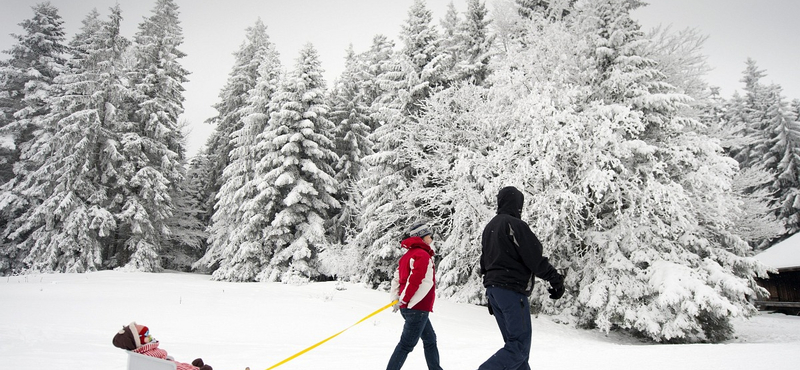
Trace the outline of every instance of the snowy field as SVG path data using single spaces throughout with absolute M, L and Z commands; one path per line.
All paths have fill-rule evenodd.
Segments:
M 264 370 L 291 355 L 343 329 L 388 303 L 388 294 L 349 284 L 320 283 L 297 286 L 278 284 L 213 282 L 205 275 L 177 273 L 148 274 L 107 271 L 87 274 L 52 274 L 5 277 L 0 282 L 0 369 L 17 370 L 58 368 L 80 370 L 122 370 L 127 366 L 124 352 L 112 346 L 111 339 L 118 329 L 134 320 L 149 327 L 162 348 L 179 361 L 188 362 L 200 356 L 216 370 Z M 531 365 L 533 369 L 589 369 L 594 370 L 657 369 L 796 369 L 800 343 L 800 317 L 764 313 L 750 320 L 736 323 L 737 338 L 724 344 L 672 345 L 644 344 L 622 336 L 575 329 L 555 323 L 545 316 L 535 318 Z M 337 369 L 374 370 L 384 368 L 399 337 L 403 322 L 399 314 L 386 310 L 308 353 L 277 368 L 282 370 Z M 502 342 L 494 321 L 484 307 L 453 303 L 440 298 L 431 317 L 438 336 L 443 368 L 450 370 L 474 369 L 500 347 Z M 421 344 L 410 356 L 403 369 L 418 370 L 425 368 Z

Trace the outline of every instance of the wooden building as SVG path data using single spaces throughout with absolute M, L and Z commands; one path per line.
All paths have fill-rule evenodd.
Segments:
M 763 309 L 780 311 L 791 314 L 800 314 L 800 232 L 787 239 L 774 245 L 763 252 L 754 257 L 761 262 L 778 270 L 777 274 L 769 273 L 769 279 L 759 279 L 758 283 L 770 292 L 770 296 L 767 300 L 755 302 L 757 306 Z

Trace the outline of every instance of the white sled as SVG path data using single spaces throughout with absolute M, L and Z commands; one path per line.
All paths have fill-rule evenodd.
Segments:
M 136 353 L 131 351 L 127 351 L 128 355 L 128 361 L 127 370 L 176 370 L 177 366 L 174 362 L 157 358 Z

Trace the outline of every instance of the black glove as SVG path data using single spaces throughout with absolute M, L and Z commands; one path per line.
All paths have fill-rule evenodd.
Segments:
M 550 281 L 551 287 L 547 290 L 550 294 L 549 298 L 556 300 L 562 297 L 565 292 L 563 281 L 563 277 L 559 274 L 558 277 Z
M 490 315 L 493 315 L 493 310 L 490 302 L 488 305 L 487 303 L 488 310 Z

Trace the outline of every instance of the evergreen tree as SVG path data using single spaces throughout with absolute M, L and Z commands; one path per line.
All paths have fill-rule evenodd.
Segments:
M 19 178 L 12 190 L 3 194 L 4 209 L 20 209 L 19 203 L 28 204 L 29 208 L 5 228 L 4 237 L 16 243 L 16 248 L 24 258 L 24 267 L 36 271 L 80 272 L 96 270 L 115 256 L 115 251 L 106 247 L 113 244 L 117 225 L 115 218 L 121 206 L 122 190 L 126 184 L 119 130 L 130 124 L 125 109 L 125 101 L 133 95 L 127 86 L 120 58 L 130 42 L 118 34 L 121 15 L 120 7 L 114 7 L 108 21 L 98 22 L 96 11 L 88 16 L 81 31 L 71 43 L 75 52 L 70 63 L 70 72 L 55 78 L 54 94 L 48 100 L 51 110 L 30 146 L 23 151 L 22 158 L 34 164 L 35 171 Z
M 446 67 L 449 56 L 439 53 L 439 42 L 440 38 L 436 29 L 432 24 L 432 13 L 427 9 L 423 0 L 415 0 L 408 12 L 408 19 L 402 27 L 401 38 L 404 44 L 401 53 L 405 60 L 401 60 L 401 64 L 405 64 L 403 71 L 406 77 L 401 88 L 407 92 L 403 104 L 408 114 L 413 115 L 419 114 L 423 108 L 424 100 L 436 90 L 446 84 Z
M 273 255 L 270 264 L 260 275 L 259 280 L 292 282 L 323 278 L 320 274 L 318 256 L 328 243 L 324 220 L 341 205 L 335 199 L 338 188 L 332 165 L 337 161 L 331 138 L 333 125 L 328 119 L 329 109 L 324 100 L 325 88 L 317 52 L 309 43 L 301 51 L 295 68 L 282 83 L 274 99 L 275 111 L 271 114 L 268 128 L 261 139 L 266 153 L 259 165 L 259 171 L 265 175 L 259 181 L 261 192 L 267 195 L 269 204 L 275 215 L 265 233 L 265 242 Z
M 762 119 L 767 106 L 765 88 L 759 81 L 765 76 L 765 72 L 758 68 L 754 60 L 748 58 L 742 81 L 745 85 L 744 90 L 745 96 L 733 96 L 729 120 L 731 125 L 737 129 L 736 134 L 743 139 L 735 146 L 731 147 L 731 155 L 744 167 L 750 167 L 757 164 L 759 159 L 765 153 L 759 153 L 756 148 L 761 146 L 767 125 Z
M 337 200 L 341 206 L 334 218 L 331 226 L 333 243 L 337 243 L 341 246 L 350 246 L 349 241 L 357 231 L 360 220 L 359 213 L 361 194 L 357 184 L 364 174 L 367 167 L 363 161 L 364 157 L 372 154 L 373 143 L 369 140 L 368 136 L 371 132 L 371 127 L 378 126 L 372 122 L 370 105 L 367 101 L 366 91 L 361 86 L 361 74 L 363 67 L 351 47 L 345 70 L 340 78 L 336 82 L 329 96 L 331 110 L 330 118 L 334 125 L 333 138 L 335 151 L 339 159 L 334 168 L 336 172 L 335 178 L 339 185 L 340 190 L 337 195 Z M 347 269 L 346 274 L 352 273 L 352 269 Z M 341 254 L 341 250 L 330 255 Z
M 246 29 L 246 39 L 235 54 L 235 61 L 225 86 L 220 93 L 220 101 L 213 107 L 218 111 L 218 115 L 206 121 L 215 127 L 206 144 L 206 153 L 210 154 L 211 175 L 207 180 L 205 188 L 206 197 L 209 201 L 206 205 L 206 211 L 208 215 L 213 215 L 217 192 L 222 184 L 222 173 L 230 162 L 230 153 L 233 148 L 231 141 L 231 134 L 241 128 L 243 115 L 243 110 L 247 105 L 247 94 L 255 85 L 258 77 L 259 59 L 255 56 L 259 50 L 266 46 L 269 41 L 265 26 L 260 17 L 253 26 Z
M 800 230 L 800 123 L 795 119 L 782 95 L 780 86 L 772 85 L 767 88 L 767 105 L 764 118 L 768 123 L 764 133 L 766 139 L 763 143 L 764 148 L 756 147 L 756 151 L 765 153 L 759 162 L 766 168 L 773 171 L 777 175 L 771 186 L 772 193 L 776 195 L 776 215 L 783 223 L 786 229 L 786 235 L 792 235 Z
M 173 248 L 170 238 L 180 225 L 188 222 L 187 216 L 176 211 L 176 202 L 186 203 L 179 185 L 183 184 L 184 176 L 183 162 L 185 150 L 177 118 L 183 111 L 183 83 L 187 81 L 188 72 L 177 61 L 186 55 L 178 49 L 183 41 L 182 31 L 178 17 L 178 8 L 173 0 L 158 0 L 152 14 L 141 23 L 134 40 L 136 64 L 132 79 L 137 94 L 135 98 L 138 108 L 135 112 L 136 125 L 125 129 L 123 133 L 123 151 L 128 162 L 129 190 L 119 218 L 124 247 L 132 253 L 126 267 L 147 271 L 156 271 L 162 269 L 161 254 Z
M 223 184 L 217 196 L 216 210 L 210 228 L 210 247 L 206 254 L 196 265 L 210 267 L 219 266 L 214 272 L 214 279 L 233 281 L 253 281 L 269 262 L 270 256 L 269 249 L 264 242 L 264 232 L 272 218 L 268 208 L 264 208 L 259 199 L 265 195 L 261 192 L 260 175 L 256 166 L 265 153 L 259 147 L 260 135 L 265 131 L 272 108 L 270 102 L 277 90 L 280 77 L 280 64 L 277 51 L 271 42 L 265 42 L 256 54 L 260 72 L 255 87 L 249 92 L 248 105 L 243 111 L 243 123 L 240 129 L 232 133 L 231 163 L 223 171 Z
M 0 135 L 4 138 L 0 147 L 0 184 L 5 183 L 15 176 L 12 168 L 40 125 L 40 119 L 50 111 L 46 99 L 51 94 L 50 87 L 57 76 L 64 73 L 67 49 L 62 19 L 56 8 L 47 2 L 32 6 L 34 16 L 19 24 L 26 33 L 12 36 L 17 42 L 11 49 L 3 52 L 10 55 L 10 59 L 0 64 Z
M 629 152 L 623 157 L 616 153 L 605 162 L 599 159 L 585 171 L 584 189 L 586 197 L 582 220 L 572 220 L 584 229 L 579 249 L 565 248 L 557 251 L 555 256 L 584 268 L 566 279 L 580 289 L 574 302 L 584 324 L 608 329 L 616 327 L 637 332 L 659 341 L 720 341 L 732 335 L 731 317 L 752 315 L 756 310 L 745 297 L 762 291 L 755 282 L 755 274 L 763 274 L 763 267 L 747 257 L 750 248 L 735 232 L 732 222 L 738 209 L 730 184 L 737 167 L 722 155 L 721 148 L 694 130 L 699 125 L 694 118 L 685 116 L 688 96 L 676 94 L 654 62 L 641 56 L 642 35 L 637 24 L 630 19 L 629 10 L 638 5 L 637 1 L 609 0 L 589 3 L 575 19 L 574 29 L 585 36 L 586 50 L 593 65 L 584 76 L 592 79 L 588 113 L 591 120 L 602 122 L 610 118 L 617 124 L 619 148 Z M 671 280 L 674 273 L 683 274 L 681 282 Z M 723 281 L 730 285 L 718 289 Z M 670 313 L 653 316 L 651 312 Z
M 570 14 L 576 0 L 515 0 L 518 7 L 518 13 L 523 17 L 529 19 L 534 19 L 537 14 L 551 20 L 558 20 L 562 19 Z
M 758 68 L 754 60 L 748 58 L 742 80 L 745 85 L 745 96 L 736 95 L 731 99 L 726 116 L 729 126 L 728 131 L 732 132 L 731 153 L 737 160 L 742 168 L 772 174 L 771 181 L 757 183 L 746 188 L 746 192 L 755 195 L 765 190 L 774 195 L 773 206 L 775 216 L 782 222 L 785 230 L 784 236 L 792 235 L 800 229 L 797 209 L 800 203 L 796 201 L 799 189 L 797 168 L 798 164 L 798 149 L 800 128 L 793 113 L 781 94 L 781 89 L 778 85 L 766 86 L 761 83 L 761 79 L 766 75 L 764 71 Z
M 360 85 L 359 89 L 363 92 L 364 104 L 368 106 L 370 111 L 370 132 L 374 130 L 383 123 L 386 119 L 381 112 L 385 112 L 391 104 L 390 93 L 394 88 L 396 80 L 400 78 L 397 74 L 396 64 L 393 60 L 394 55 L 394 43 L 383 35 L 375 35 L 370 49 L 357 57 L 357 62 L 361 60 L 361 69 L 356 76 Z
M 460 30 L 461 37 L 460 50 L 456 70 L 458 75 L 458 79 L 472 82 L 479 85 L 483 83 L 489 74 L 489 64 L 494 36 L 490 36 L 489 29 L 490 21 L 487 16 L 488 12 L 483 2 L 479 0 L 469 0 L 465 20 L 461 25 Z
M 461 60 L 460 47 L 463 37 L 460 32 L 461 20 L 459 15 L 452 1 L 448 5 L 447 11 L 440 23 L 442 30 L 441 39 L 439 43 L 440 53 L 447 56 L 442 62 L 445 72 L 448 85 L 459 78 L 455 70 L 457 61 Z

